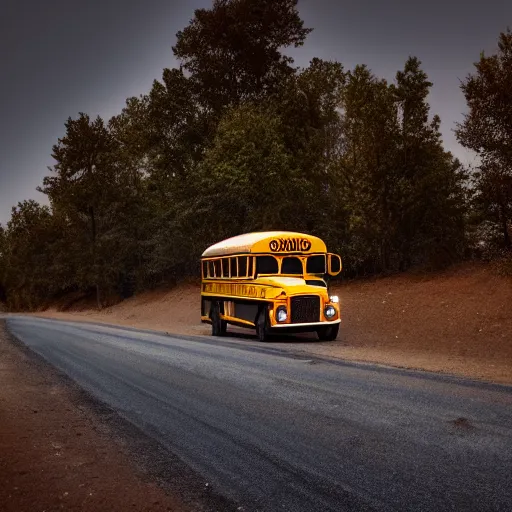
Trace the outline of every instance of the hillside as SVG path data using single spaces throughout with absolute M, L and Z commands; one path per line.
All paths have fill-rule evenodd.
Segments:
M 441 273 L 431 274 L 406 274 L 390 277 L 355 281 L 335 286 L 334 291 L 339 295 L 343 313 L 342 328 L 336 342 L 319 344 L 312 335 L 276 338 L 273 342 L 285 345 L 293 350 L 347 359 L 379 363 L 396 366 L 440 371 L 512 384 L 512 278 L 500 276 L 486 264 L 465 264 Z M 183 284 L 171 290 L 147 292 L 100 312 L 90 309 L 84 304 L 77 303 L 71 311 L 63 312 L 56 307 L 39 314 L 46 317 L 102 322 L 160 330 L 178 334 L 209 335 L 209 326 L 199 323 L 199 284 Z M 232 333 L 250 332 L 230 327 Z

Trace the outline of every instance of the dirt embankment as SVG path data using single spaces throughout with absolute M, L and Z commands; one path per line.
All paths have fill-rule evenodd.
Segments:
M 340 358 L 451 373 L 505 383 L 512 383 L 512 278 L 497 275 L 491 267 L 483 264 L 465 264 L 442 273 L 432 274 L 404 275 L 352 282 L 335 286 L 333 291 L 340 296 L 343 319 L 338 340 L 332 343 L 305 342 L 287 338 L 286 345 L 289 349 Z M 41 313 L 42 316 L 72 320 L 95 321 L 160 330 L 178 334 L 209 335 L 209 328 L 199 322 L 199 285 L 186 284 L 169 291 L 145 293 L 100 312 L 76 306 L 74 311 L 60 312 L 55 309 Z

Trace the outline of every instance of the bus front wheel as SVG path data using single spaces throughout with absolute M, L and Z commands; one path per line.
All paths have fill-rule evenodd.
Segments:
M 256 323 L 256 331 L 258 338 L 260 342 L 264 342 L 268 340 L 268 317 L 267 313 L 266 308 L 262 308 L 259 313 Z
M 339 324 L 335 324 L 337 325 L 332 325 L 323 327 L 317 330 L 317 333 L 319 340 L 324 341 L 334 341 L 337 337 L 339 330 Z
M 212 307 L 211 314 L 210 314 L 212 329 L 212 336 L 225 336 L 227 329 L 227 322 L 221 319 L 220 312 L 220 304 L 217 302 L 215 302 Z

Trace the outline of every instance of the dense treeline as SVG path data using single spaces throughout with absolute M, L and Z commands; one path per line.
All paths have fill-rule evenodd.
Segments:
M 12 309 L 33 309 L 54 297 L 74 290 L 95 291 L 99 308 L 114 295 L 123 296 L 199 272 L 198 255 L 210 244 L 232 235 L 255 230 L 284 229 L 305 231 L 319 235 L 344 258 L 345 276 L 405 270 L 414 265 L 445 265 L 461 258 L 474 241 L 494 232 L 499 246 L 511 247 L 509 232 L 512 216 L 512 56 L 512 34 L 501 34 L 499 55 L 481 58 L 475 73 L 463 85 L 470 112 L 456 131 L 461 143 L 481 154 L 482 166 L 471 174 L 442 145 L 439 116 L 431 114 L 427 100 L 431 85 L 417 58 L 410 57 L 392 84 L 376 76 L 364 64 L 347 71 L 341 63 L 314 59 L 306 69 L 298 69 L 281 49 L 303 45 L 309 32 L 298 15 L 297 0 L 215 0 L 212 8 L 196 10 L 194 19 L 178 35 L 173 51 L 181 67 L 165 70 L 148 94 L 128 99 L 122 112 L 107 122 L 83 113 L 65 123 L 65 134 L 52 149 L 55 163 L 39 190 L 48 196 L 50 208 L 27 200 L 13 208 L 11 221 L 0 232 L 0 294 Z

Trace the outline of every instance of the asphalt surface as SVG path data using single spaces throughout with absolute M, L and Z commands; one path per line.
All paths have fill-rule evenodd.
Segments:
M 281 348 L 253 341 L 169 336 L 145 331 L 13 316 L 6 321 L 11 333 L 77 382 L 83 388 L 118 411 L 125 418 L 175 454 L 223 495 L 242 505 L 242 510 L 285 511 L 342 511 L 371 510 L 430 511 L 512 511 L 512 388 L 429 374 L 306 357 Z

